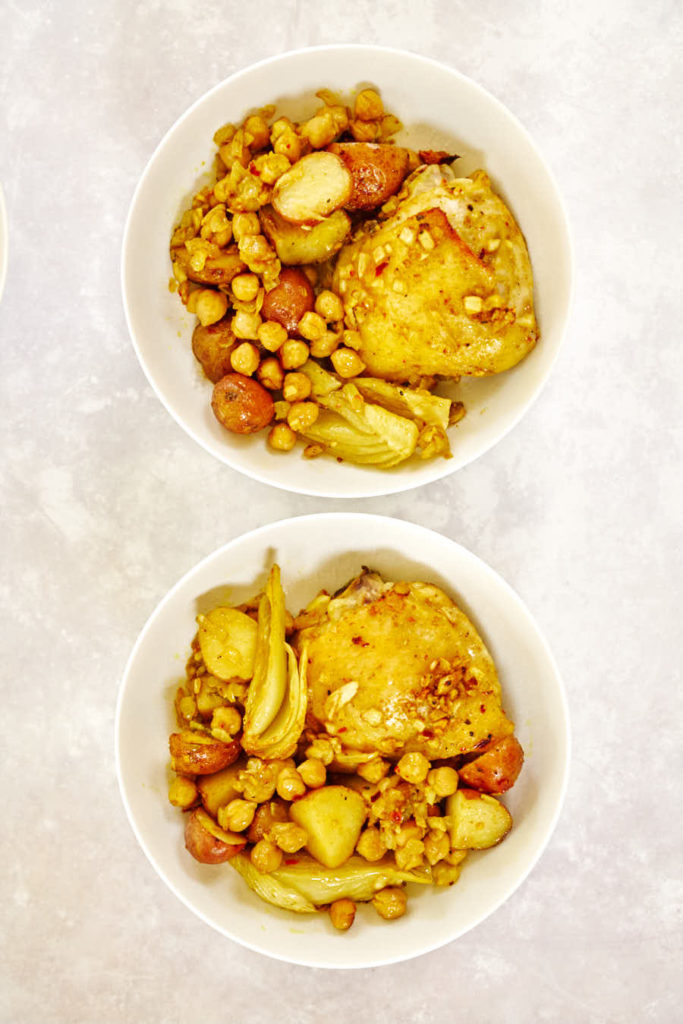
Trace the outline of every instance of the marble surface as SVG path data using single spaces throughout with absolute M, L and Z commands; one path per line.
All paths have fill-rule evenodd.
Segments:
M 237 3 L 125 0 L 110 5 L 64 0 L 0 0 L 0 171 L 10 223 L 10 267 L 0 310 L 2 417 L 3 812 L 1 894 L 0 1021 L 9 1023 L 179 1021 L 319 1024 L 340 1018 L 379 1022 L 654 1022 L 681 1019 L 680 638 L 681 458 L 680 253 L 680 55 L 683 33 L 680 4 L 672 2 L 454 2 Z M 348 504 L 282 493 L 242 478 L 201 451 L 171 420 L 147 385 L 127 336 L 119 290 L 120 243 L 131 192 L 155 144 L 178 115 L 208 88 L 251 61 L 295 47 L 347 40 L 410 48 L 462 70 L 502 99 L 528 127 L 556 173 L 568 207 L 576 248 L 577 297 L 565 347 L 546 390 L 520 425 L 489 454 L 451 478 L 411 493 L 354 503 L 356 508 L 415 520 L 455 538 L 490 563 L 518 589 L 545 631 L 566 680 L 574 734 L 573 768 L 563 817 L 541 862 L 513 899 L 466 938 L 412 963 L 347 975 L 279 965 L 228 942 L 191 915 L 157 878 L 135 841 L 121 805 L 114 771 L 113 724 L 118 682 L 131 645 L 149 613 L 171 584 L 201 557 L 255 524 Z

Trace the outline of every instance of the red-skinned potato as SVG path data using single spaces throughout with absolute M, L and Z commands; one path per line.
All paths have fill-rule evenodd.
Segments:
M 203 326 L 198 323 L 193 332 L 192 339 L 192 349 L 193 353 L 201 365 L 206 377 L 214 384 L 231 371 L 230 354 L 235 345 L 236 340 L 230 325 L 230 320 L 225 318 L 208 326 Z
M 505 792 L 513 786 L 521 770 L 524 759 L 524 752 L 519 742 L 513 734 L 491 744 L 485 752 L 459 770 L 460 779 L 468 786 L 482 792 L 493 794 Z
M 351 194 L 344 207 L 350 210 L 370 210 L 382 204 L 400 189 L 409 167 L 409 154 L 407 150 L 393 145 L 358 142 L 351 143 L 334 143 L 328 147 L 329 151 L 340 157 L 351 174 L 352 182 Z
M 217 824 L 203 809 L 198 808 L 188 815 L 185 830 L 185 846 L 189 853 L 198 861 L 205 864 L 220 864 L 228 860 L 246 847 L 246 838 L 241 835 L 224 831 Z
M 234 762 L 240 754 L 240 744 L 238 739 L 228 744 L 202 734 L 187 730 L 180 733 L 172 733 L 169 739 L 172 769 L 180 774 L 191 775 L 207 775 L 221 770 Z
M 296 334 L 298 322 L 305 313 L 314 309 L 315 295 L 309 280 L 303 271 L 293 267 L 283 267 L 280 273 L 279 283 L 265 294 L 261 312 L 262 318 L 267 321 L 275 321 L 282 325 L 290 335 Z
M 274 415 L 274 404 L 272 396 L 261 384 L 247 376 L 237 373 L 229 373 L 219 380 L 214 387 L 211 405 L 217 420 L 229 431 L 240 434 L 249 434 L 257 432 L 269 424 Z

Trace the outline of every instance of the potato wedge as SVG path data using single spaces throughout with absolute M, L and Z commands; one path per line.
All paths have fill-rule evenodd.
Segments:
M 291 819 L 305 829 L 309 836 L 306 847 L 311 855 L 322 864 L 331 868 L 338 867 L 347 861 L 353 853 L 367 814 L 365 802 L 360 794 L 345 786 L 328 786 L 312 791 L 292 804 L 290 811 Z
M 316 151 L 303 157 L 278 179 L 273 192 L 272 203 L 277 213 L 287 221 L 295 225 L 316 224 L 346 204 L 352 192 L 352 177 L 343 160 L 333 153 L 326 151 Z
M 227 832 L 219 827 L 209 814 L 201 808 L 197 808 L 188 817 L 185 829 L 185 846 L 189 853 L 198 861 L 205 864 L 216 864 L 223 863 L 236 855 L 246 846 L 246 838 L 238 834 Z
M 514 735 L 509 735 L 493 744 L 477 758 L 459 770 L 459 777 L 467 786 L 489 794 L 503 793 L 512 787 L 520 773 L 524 760 L 524 752 L 519 742 Z
M 239 741 L 235 740 L 228 744 L 197 732 L 188 730 L 170 735 L 169 742 L 172 769 L 180 774 L 193 775 L 208 775 L 221 770 L 236 761 L 241 749 Z
M 311 228 L 292 224 L 283 218 L 271 207 L 264 207 L 260 212 L 260 220 L 264 232 L 274 246 L 281 262 L 286 266 L 323 262 L 339 251 L 351 233 L 351 223 L 347 214 L 342 210 L 338 210 Z
M 335 143 L 328 147 L 328 151 L 340 157 L 351 175 L 352 181 L 352 189 L 349 197 L 344 205 L 347 210 L 370 210 L 382 204 L 391 196 L 398 192 L 408 171 L 409 163 L 409 151 L 392 145 L 360 142 L 351 143 Z
M 201 365 L 205 376 L 213 383 L 217 383 L 222 377 L 231 372 L 230 354 L 235 345 L 236 340 L 231 328 L 229 318 L 225 318 L 208 326 L 203 326 L 198 323 L 193 332 L 192 339 L 192 352 Z
M 455 850 L 470 849 L 487 849 L 499 843 L 507 834 L 512 826 L 512 817 L 506 808 L 495 797 L 467 788 L 458 790 L 455 794 L 447 799 L 446 812 L 451 820 L 450 835 L 451 845 Z
M 244 761 L 239 761 L 221 770 L 210 775 L 204 775 L 197 781 L 197 785 L 203 806 L 210 815 L 216 817 L 218 809 L 241 795 L 240 791 L 236 788 L 237 776 L 244 766 Z
M 211 674 L 223 681 L 237 677 L 244 680 L 251 679 L 254 669 L 257 629 L 256 622 L 245 613 L 229 607 L 218 607 L 206 614 L 199 623 L 198 634 L 200 649 L 206 667 Z

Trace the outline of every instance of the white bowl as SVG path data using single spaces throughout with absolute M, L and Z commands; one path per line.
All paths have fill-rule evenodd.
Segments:
M 168 132 L 151 158 L 134 195 L 125 232 L 122 267 L 123 296 L 129 328 L 140 362 L 154 390 L 173 417 L 200 445 L 227 464 L 253 478 L 291 491 L 328 497 L 361 497 L 393 493 L 440 479 L 484 453 L 513 427 L 543 387 L 559 350 L 568 315 L 572 285 L 572 262 L 567 219 L 552 175 L 525 129 L 499 101 L 460 73 L 415 54 L 376 47 L 351 45 L 314 48 L 274 57 L 233 75 L 196 102 Z M 450 431 L 453 459 L 413 460 L 390 471 L 340 464 L 331 459 L 304 460 L 298 452 L 286 456 L 270 451 L 262 434 L 245 438 L 230 434 L 217 423 L 210 408 L 211 385 L 203 378 L 189 346 L 193 319 L 167 287 L 171 271 L 167 247 L 173 226 L 211 161 L 213 133 L 223 122 L 240 119 L 251 109 L 273 102 L 282 113 L 296 119 L 311 115 L 316 106 L 315 91 L 323 86 L 349 94 L 361 83 L 378 86 L 387 108 L 398 115 L 406 127 L 399 139 L 416 148 L 443 148 L 463 155 L 456 167 L 463 176 L 482 166 L 510 206 L 525 235 L 532 260 L 541 342 L 514 370 L 490 378 L 464 381 L 452 391 L 466 402 L 468 415 Z
M 567 778 L 569 751 L 568 715 L 562 686 L 554 660 L 530 613 L 508 585 L 477 557 L 444 536 L 407 522 L 379 516 L 340 513 L 305 516 L 270 524 L 228 543 L 185 575 L 161 602 L 145 626 L 131 654 L 120 689 L 116 726 L 117 769 L 123 800 L 135 834 L 156 871 L 176 895 L 204 921 L 240 944 L 283 961 L 319 967 L 347 968 L 378 966 L 417 956 L 461 936 L 500 906 L 519 886 L 541 855 L 559 815 Z M 172 703 L 196 627 L 194 616 L 223 601 L 240 602 L 262 588 L 272 561 L 280 563 L 289 610 L 295 612 L 321 589 L 335 590 L 368 564 L 389 578 L 431 581 L 443 587 L 473 619 L 497 663 L 504 694 L 504 704 L 527 755 L 518 783 L 504 799 L 514 818 L 514 828 L 499 847 L 470 856 L 456 886 L 449 889 L 417 888 L 409 899 L 407 916 L 390 924 L 381 921 L 370 907 L 361 906 L 351 934 L 341 937 L 325 914 L 297 917 L 259 901 L 230 866 L 203 866 L 192 859 L 184 849 L 182 815 L 168 803 L 168 735 L 175 727 Z

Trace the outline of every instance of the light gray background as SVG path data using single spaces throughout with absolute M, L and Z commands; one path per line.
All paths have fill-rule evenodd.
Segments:
M 11 227 L 11 264 L 0 312 L 4 496 L 1 606 L 3 643 L 0 1017 L 3 1022 L 329 1022 L 647 1022 L 680 1020 L 681 889 L 680 464 L 680 202 L 681 8 L 677 2 L 494 2 L 213 2 L 0 2 L 0 167 Z M 564 814 L 547 852 L 527 882 L 501 910 L 462 940 L 411 963 L 349 975 L 284 966 L 233 945 L 193 917 L 162 884 L 139 850 L 122 809 L 114 774 L 113 723 L 118 681 L 133 641 L 155 604 L 185 570 L 228 539 L 274 518 L 351 506 L 279 492 L 241 477 L 203 452 L 175 425 L 148 388 L 127 336 L 119 292 L 120 243 L 135 182 L 164 131 L 203 91 L 254 60 L 292 48 L 329 42 L 369 42 L 413 49 L 466 72 L 504 101 L 531 131 L 558 178 L 569 209 L 576 249 L 577 293 L 567 341 L 548 387 L 522 423 L 489 454 L 449 479 L 413 493 L 352 503 L 361 510 L 412 519 L 455 538 L 495 567 L 521 594 L 547 634 L 566 681 L 575 733 L 573 768 Z

